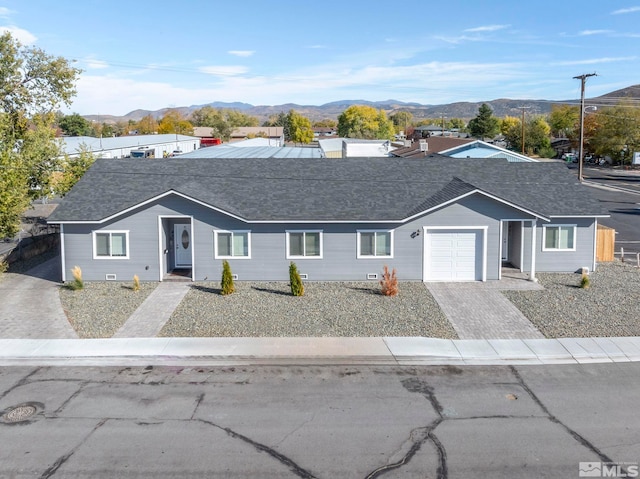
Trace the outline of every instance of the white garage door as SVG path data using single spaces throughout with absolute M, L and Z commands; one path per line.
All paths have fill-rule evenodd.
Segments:
M 425 254 L 428 255 L 426 263 L 425 280 L 436 281 L 467 281 L 482 280 L 481 257 L 482 253 L 480 246 L 482 238 L 481 230 L 428 230 L 426 236 Z

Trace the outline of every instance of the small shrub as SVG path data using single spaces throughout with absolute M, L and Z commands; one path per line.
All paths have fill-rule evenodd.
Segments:
M 289 270 L 290 280 L 291 292 L 293 296 L 304 296 L 304 286 L 301 278 L 296 266 L 294 262 L 291 261 Z
M 133 284 L 132 288 L 134 292 L 136 292 L 140 291 L 140 281 L 138 276 L 137 274 L 133 276 Z
M 74 267 L 71 271 L 74 279 L 69 285 L 70 289 L 75 290 L 80 290 L 84 288 L 84 283 L 82 277 L 82 272 L 80 267 L 78 266 L 74 266 Z
M 396 276 L 396 272 L 395 267 L 390 273 L 387 266 L 385 265 L 383 268 L 382 280 L 380 280 L 381 290 L 381 294 L 388 296 L 395 296 L 399 293 L 398 285 L 398 281 Z
M 230 266 L 227 260 L 223 260 L 223 266 L 221 282 L 221 295 L 227 295 L 232 294 L 235 290 L 234 282 L 233 281 L 233 277 Z
M 590 279 L 588 275 L 589 274 L 583 273 L 581 277 L 580 286 L 580 288 L 584 289 L 588 289 L 590 286 Z

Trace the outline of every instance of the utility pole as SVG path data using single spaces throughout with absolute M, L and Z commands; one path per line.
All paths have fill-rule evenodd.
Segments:
M 584 116 L 585 104 L 584 106 L 585 98 L 585 85 L 587 77 L 597 76 L 596 72 L 589 74 L 583 74 L 572 78 L 581 80 L 581 91 L 580 114 L 580 129 L 579 150 L 578 161 L 579 165 L 578 170 L 578 178 L 581 183 L 583 180 L 583 153 L 584 131 Z
M 442 116 L 442 137 L 444 137 L 445 123 L 444 121 L 446 117 L 445 117 L 443 113 Z
M 525 110 L 531 107 L 520 106 L 522 107 L 518 107 L 522 110 L 521 129 L 521 140 L 522 146 L 521 150 L 523 156 L 525 153 Z

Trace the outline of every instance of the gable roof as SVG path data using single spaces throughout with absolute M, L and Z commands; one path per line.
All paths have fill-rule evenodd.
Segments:
M 543 218 L 555 216 L 600 216 L 608 214 L 563 164 L 551 163 L 512 163 L 494 159 L 453 160 L 435 156 L 426 162 L 400 158 L 351 158 L 347 160 L 315 159 L 206 159 L 122 160 L 98 159 L 49 218 L 49 222 L 101 222 L 158 198 L 174 193 L 249 222 L 402 222 L 424 210 L 431 209 L 460 197 L 478 192 Z
M 531 158 L 513 151 L 479 140 L 475 140 L 468 143 L 450 148 L 445 150 L 441 150 L 439 153 L 450 157 L 459 158 L 503 158 L 511 162 L 533 162 L 537 160 Z
M 438 136 L 424 139 L 427 147 L 427 151 L 420 151 L 420 141 L 413 141 L 411 146 L 397 148 L 390 153 L 394 156 L 409 158 L 422 158 L 431 153 L 436 153 L 469 143 L 471 143 L 473 140 L 454 137 L 446 137 Z

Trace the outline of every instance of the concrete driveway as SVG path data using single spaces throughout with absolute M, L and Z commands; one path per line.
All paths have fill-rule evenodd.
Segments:
M 61 304 L 58 293 L 60 273 L 60 259 L 56 257 L 39 265 L 25 273 L 5 273 L 0 280 L 0 338 L 77 338 L 77 335 L 68 321 Z

